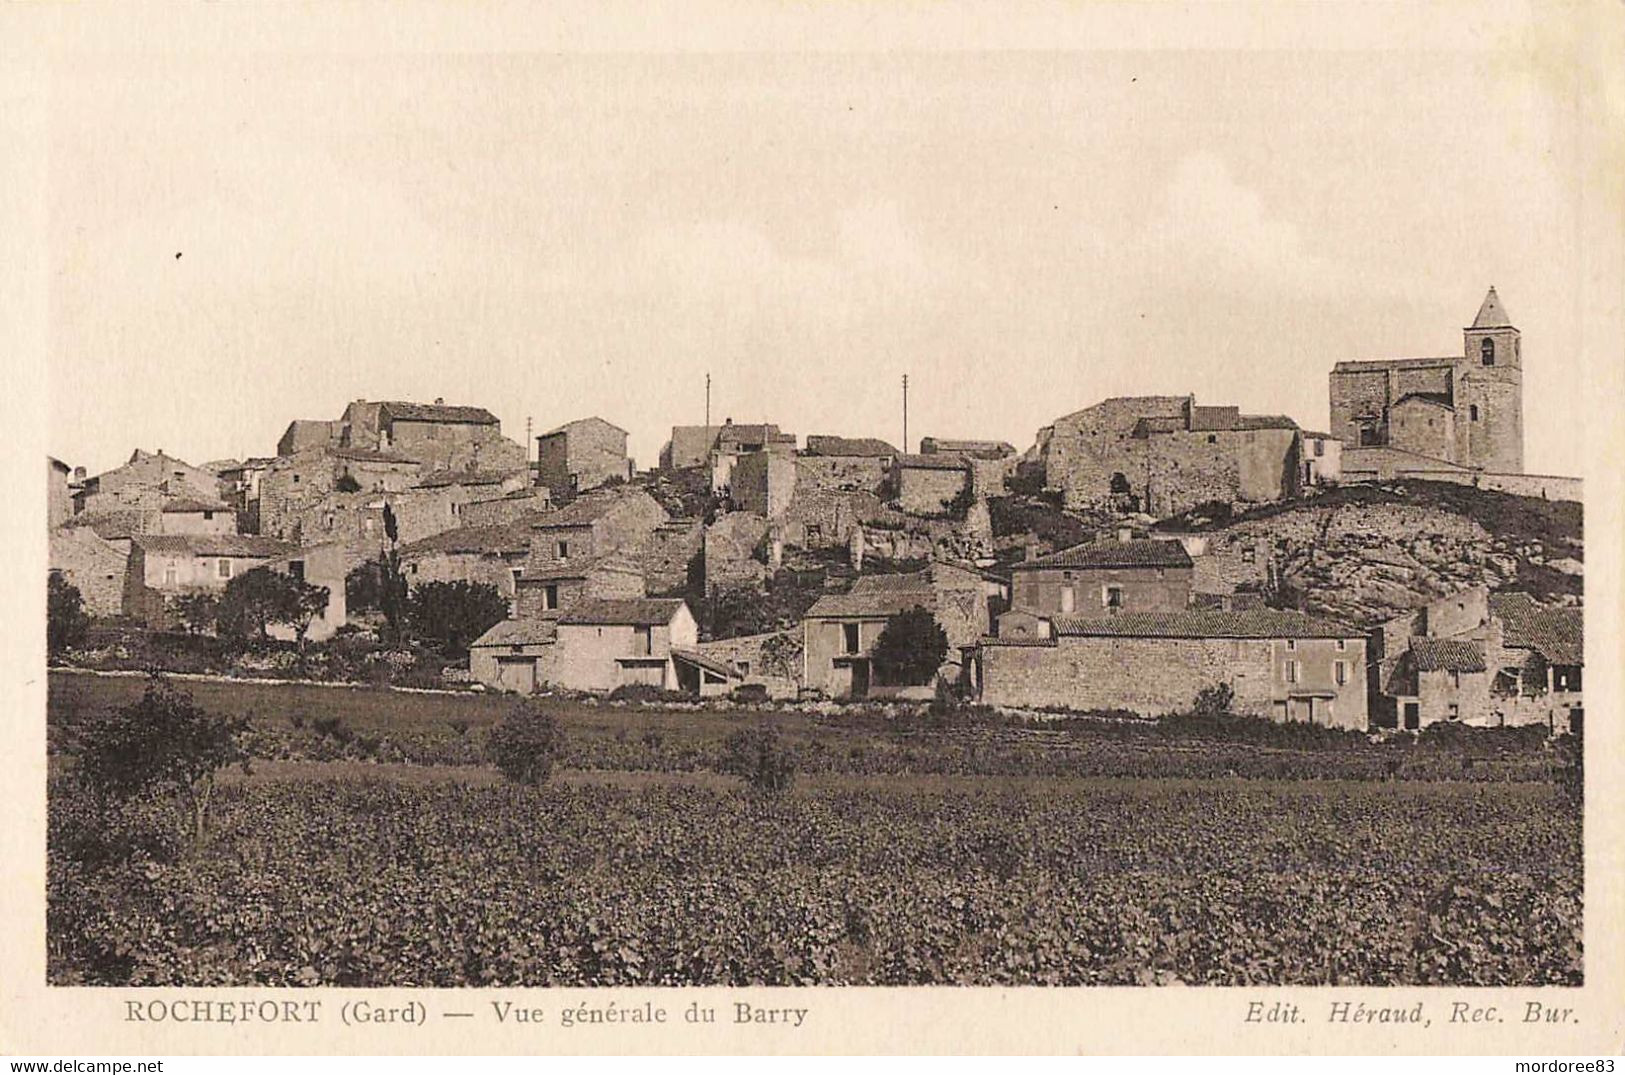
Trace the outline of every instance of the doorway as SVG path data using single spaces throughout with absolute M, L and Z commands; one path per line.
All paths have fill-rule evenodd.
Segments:
M 1412 701 L 1403 703 L 1403 729 L 1408 730 L 1418 730 L 1420 725 L 1419 702 Z

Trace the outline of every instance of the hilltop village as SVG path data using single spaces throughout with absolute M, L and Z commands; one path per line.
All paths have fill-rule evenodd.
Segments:
M 364 584 L 370 573 L 396 571 L 406 587 L 462 582 L 492 588 L 507 612 L 466 644 L 467 663 L 446 676 L 518 693 L 629 689 L 778 698 L 931 697 L 940 690 L 996 707 L 1171 713 L 1216 684 L 1228 687 L 1237 712 L 1344 728 L 1418 728 L 1439 722 L 1577 728 L 1582 715 L 1582 550 L 1579 479 L 1523 472 L 1521 339 L 1492 287 L 1453 356 L 1338 362 L 1330 372 L 1327 429 L 1186 396 L 1115 397 L 1053 419 L 1025 450 L 998 441 L 925 437 L 915 446 L 825 432 L 802 436 L 763 422 L 675 426 L 653 469 L 636 468 L 625 431 L 601 416 L 576 417 L 522 445 L 480 405 L 354 400 L 335 418 L 293 418 L 272 454 L 191 464 L 155 449 L 96 476 L 48 458 L 51 572 L 75 589 L 92 618 L 149 632 L 212 632 L 195 610 L 259 568 L 325 589 L 325 601 L 297 625 L 269 624 L 266 633 L 301 645 L 377 631 L 380 619 Z M 876 659 L 877 641 L 902 614 L 924 609 L 946 637 L 944 657 L 928 682 L 897 682 Z

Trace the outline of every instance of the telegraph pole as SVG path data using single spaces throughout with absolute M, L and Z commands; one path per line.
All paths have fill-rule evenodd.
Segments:
M 707 371 L 705 379 L 705 426 L 708 430 L 710 426 L 710 407 L 711 385 L 711 375 Z
M 904 454 L 909 454 L 908 421 L 908 376 L 906 372 L 902 377 L 903 434 L 903 441 L 901 449 Z

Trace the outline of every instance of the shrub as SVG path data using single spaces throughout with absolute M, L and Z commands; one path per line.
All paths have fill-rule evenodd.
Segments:
M 82 598 L 79 590 L 63 578 L 60 572 L 53 572 L 48 575 L 48 612 L 47 633 L 48 653 L 53 658 L 84 641 L 89 625 L 89 616 L 84 610 Z
M 172 602 L 171 610 L 177 622 L 191 634 L 201 634 L 218 623 L 219 613 L 219 599 L 215 594 L 204 592 L 182 594 Z
M 1234 699 L 1234 691 L 1228 683 L 1218 683 L 1201 689 L 1195 697 L 1193 712 L 1197 717 L 1214 718 L 1230 714 Z
M 736 686 L 731 693 L 732 700 L 739 703 L 748 704 L 759 704 L 766 703 L 769 699 L 769 694 L 767 686 L 761 683 L 748 683 Z
M 116 710 L 88 730 L 78 771 L 93 790 L 116 799 L 127 799 L 145 792 L 169 793 L 180 797 L 186 808 L 193 840 L 200 843 L 205 833 L 207 813 L 218 771 L 234 764 L 247 769 L 247 754 L 242 743 L 248 720 L 212 715 L 195 704 L 189 694 L 156 675 L 149 680 L 141 700 Z
M 765 725 L 753 729 L 737 731 L 729 736 L 724 744 L 720 768 L 722 772 L 741 777 L 753 791 L 765 794 L 779 794 L 788 790 L 792 783 L 796 764 L 794 751 L 783 740 L 775 727 Z
M 670 690 L 651 684 L 624 684 L 613 689 L 607 696 L 608 701 L 638 703 L 652 703 L 690 700 L 690 696 L 683 692 Z
M 947 651 L 947 636 L 928 608 L 916 607 L 891 616 L 874 646 L 872 660 L 884 683 L 899 685 L 922 685 L 929 682 L 940 666 Z
M 311 621 L 326 607 L 329 595 L 326 587 L 314 586 L 283 572 L 261 566 L 229 580 L 217 606 L 217 626 L 221 634 L 240 639 L 255 637 L 265 641 L 270 625 L 293 626 L 301 646 Z
M 487 749 L 489 757 L 506 779 L 524 785 L 535 786 L 545 783 L 563 749 L 564 742 L 562 732 L 553 716 L 529 704 L 521 703 L 487 734 Z

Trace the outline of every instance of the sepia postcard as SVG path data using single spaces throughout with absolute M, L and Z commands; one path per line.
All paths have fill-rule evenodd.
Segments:
M 505 5 L 244 4 L 8 9 L 3 99 L 8 405 L 6 695 L 0 1050 L 10 1055 L 919 1053 L 1448 1054 L 1611 1057 L 1625 1048 L 1620 588 L 1625 232 L 1621 8 L 1611 4 Z

